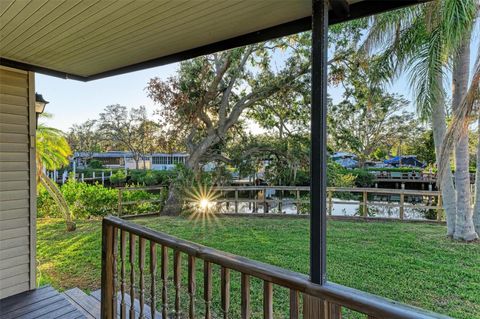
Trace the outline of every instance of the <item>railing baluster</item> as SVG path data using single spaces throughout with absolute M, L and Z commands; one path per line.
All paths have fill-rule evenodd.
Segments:
M 221 305 L 223 314 L 223 318 L 226 319 L 228 318 L 228 315 L 230 303 L 230 269 L 223 267 L 221 269 Z
M 130 302 L 131 300 L 130 309 L 130 319 L 135 319 L 135 310 L 134 306 L 135 296 L 135 287 L 134 289 L 135 281 L 135 246 L 136 238 L 134 234 L 130 233 L 130 265 Z
M 250 318 L 250 280 L 249 275 L 242 273 L 241 276 L 241 317 L 242 319 L 246 319 Z
M 179 318 L 180 314 L 180 301 L 181 295 L 180 297 L 181 291 L 180 292 L 181 284 L 181 255 L 180 251 L 174 251 L 174 275 L 175 297 L 175 314 L 176 318 Z
M 306 294 L 303 294 L 303 319 L 329 319 L 328 303 L 324 299 Z
M 112 268 L 113 262 L 113 237 L 112 235 L 114 226 L 106 224 L 105 221 L 102 224 L 102 256 L 101 293 L 101 312 L 102 318 L 111 319 L 113 318 L 113 312 L 114 304 L 112 304 L 113 290 L 114 289 Z
M 156 245 L 154 242 L 150 241 L 150 265 L 151 285 L 150 298 L 151 318 L 153 319 L 155 318 L 156 310 L 156 298 L 155 294 L 156 290 L 156 278 L 157 258 L 157 254 Z
M 146 240 L 142 237 L 140 237 L 139 240 L 139 294 L 140 312 L 139 317 L 140 319 L 144 319 L 145 318 L 144 307 L 145 300 L 144 299 L 144 278 L 145 256 L 145 246 Z
M 162 318 L 167 318 L 168 312 L 168 297 L 167 293 L 168 271 L 168 251 L 166 246 L 162 246 L 161 249 L 161 269 L 162 291 Z
M 195 317 L 195 300 L 196 282 L 195 261 L 196 261 L 194 256 L 193 256 L 188 255 L 188 283 L 189 305 L 189 318 L 192 319 Z
M 342 310 L 340 305 L 333 303 L 329 303 L 329 318 L 332 319 L 342 319 Z
M 127 239 L 127 235 L 126 231 L 122 230 L 121 233 L 121 284 L 120 289 L 121 287 L 121 301 L 120 318 L 124 319 L 125 317 L 126 319 L 126 304 L 125 300 L 126 284 L 126 269 L 125 265 L 126 261 L 126 253 Z
M 113 232 L 112 237 L 113 253 L 112 269 L 113 275 L 113 292 L 112 299 L 113 309 L 112 317 L 115 318 L 117 317 L 117 280 L 118 282 L 117 273 L 117 266 L 118 244 L 118 228 L 113 227 Z
M 273 319 L 273 286 L 271 282 L 265 281 L 264 282 L 263 308 L 263 318 L 266 319 Z
M 205 317 L 206 319 L 210 319 L 211 317 L 211 309 L 212 287 L 212 265 L 209 261 L 204 261 L 204 290 L 205 312 Z
M 299 317 L 299 295 L 298 291 L 294 290 L 295 289 L 290 289 L 290 312 L 289 310 L 290 315 L 290 319 L 298 319 Z

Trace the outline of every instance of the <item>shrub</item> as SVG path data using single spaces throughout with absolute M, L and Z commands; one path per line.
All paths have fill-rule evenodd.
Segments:
M 356 175 L 352 174 L 352 171 L 348 170 L 344 168 L 339 164 L 332 161 L 327 162 L 327 185 L 330 187 L 354 187 L 356 179 Z
M 163 206 L 163 204 L 166 198 L 166 192 L 162 189 L 158 195 L 158 192 L 154 193 L 149 192 L 144 190 L 127 190 L 122 193 L 122 202 L 139 202 L 135 204 L 122 205 L 122 214 L 140 214 L 147 213 L 160 212 Z M 159 202 L 141 202 L 146 200 L 159 200 Z
M 102 169 L 103 167 L 103 166 L 102 162 L 98 160 L 93 159 L 89 161 L 89 165 L 88 163 L 89 168 L 94 169 Z
M 125 170 L 118 170 L 117 172 L 113 173 L 111 177 L 110 178 L 110 184 L 118 186 L 125 183 L 127 177 L 124 171 Z
M 63 217 L 62 213 L 55 202 L 47 191 L 43 186 L 44 185 L 39 184 L 37 190 L 38 194 L 37 195 L 37 216 L 41 218 L 44 217 Z
M 375 176 L 368 171 L 363 169 L 355 169 L 350 171 L 350 172 L 354 177 L 355 175 L 355 186 L 362 187 L 369 187 L 373 185 Z
M 118 200 L 118 190 L 104 187 L 100 184 L 89 184 L 73 181 L 69 181 L 60 188 L 71 210 L 76 218 L 88 218 L 94 216 L 103 216 L 116 213 Z
M 436 220 L 437 218 L 437 210 L 435 209 L 427 209 L 429 210 L 423 210 L 422 213 L 423 217 L 429 220 Z
M 104 187 L 100 184 L 89 184 L 75 181 L 71 179 L 66 184 L 62 185 L 60 189 L 66 200 L 75 218 L 80 219 L 103 216 L 110 214 L 117 214 L 118 204 L 118 190 L 113 188 L 108 188 Z M 124 191 L 122 198 L 124 202 L 135 201 L 140 203 L 128 205 L 124 205 L 122 209 L 124 214 L 139 214 L 149 212 L 159 212 L 166 197 L 166 193 L 163 189 L 160 195 L 141 190 L 136 190 L 132 191 Z M 63 217 L 55 203 L 46 190 L 41 186 L 39 186 L 39 193 L 37 199 L 37 213 L 39 217 Z M 150 200 L 157 199 L 161 202 L 150 203 L 140 202 L 143 200 Z
M 131 183 L 143 185 L 147 186 L 156 185 L 168 185 L 173 175 L 173 171 L 168 171 L 146 170 L 130 170 L 129 173 L 130 176 L 129 181 Z

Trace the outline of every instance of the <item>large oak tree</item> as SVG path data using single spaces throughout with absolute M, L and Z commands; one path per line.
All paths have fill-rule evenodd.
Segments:
M 232 129 L 240 124 L 243 113 L 281 90 L 294 89 L 309 72 L 309 57 L 308 34 L 303 34 L 277 41 L 248 46 L 204 56 L 181 63 L 177 75 L 164 81 L 158 78 L 151 79 L 147 88 L 149 96 L 159 105 L 159 113 L 163 121 L 162 126 L 169 130 L 172 136 L 183 137 L 189 157 L 186 163 L 188 169 L 196 170 L 204 162 L 215 160 L 228 160 L 222 146 Z M 181 202 L 179 191 L 176 187 L 171 187 L 164 214 L 171 215 L 180 214 Z

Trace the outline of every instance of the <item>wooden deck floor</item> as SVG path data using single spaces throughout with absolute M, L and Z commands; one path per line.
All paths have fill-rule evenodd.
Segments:
M 34 290 L 26 292 L 0 300 L 0 319 L 34 319 L 38 318 L 45 319 L 78 319 L 100 319 L 100 290 L 94 291 L 90 296 L 78 288 L 74 288 L 61 293 L 49 286 L 45 286 Z M 139 301 L 135 299 L 134 307 L 135 309 L 135 318 L 139 318 L 140 308 Z M 145 319 L 151 319 L 150 310 L 149 306 L 145 304 Z M 126 293 L 126 307 L 130 310 L 130 296 Z M 160 313 L 156 312 L 155 319 L 161 319 L 162 317 Z M 120 311 L 120 296 L 118 296 L 118 314 Z
M 22 293 L 0 300 L 0 319 L 12 319 L 16 318 L 21 319 L 30 319 L 39 318 L 44 319 L 67 318 L 69 319 L 86 318 L 86 316 L 70 303 L 65 297 L 65 296 L 49 286 L 45 286 L 34 290 Z

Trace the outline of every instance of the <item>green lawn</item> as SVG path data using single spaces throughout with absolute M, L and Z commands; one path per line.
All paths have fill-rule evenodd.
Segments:
M 445 227 L 437 225 L 402 223 L 391 222 L 387 223 L 330 221 L 328 225 L 328 279 L 334 282 L 459 318 L 480 318 L 480 243 L 466 244 L 453 242 L 445 238 Z M 193 222 L 187 219 L 162 217 L 136 220 L 141 224 L 189 240 L 219 249 L 304 273 L 308 273 L 309 235 L 309 222 L 305 219 L 222 218 L 207 224 Z M 38 248 L 37 255 L 41 284 L 48 283 L 59 289 L 78 287 L 88 291 L 99 288 L 100 280 L 100 256 L 101 230 L 99 221 L 79 221 L 77 230 L 72 233 L 65 232 L 63 223 L 59 220 L 41 219 L 38 223 Z M 256 286 L 260 287 L 260 283 L 253 283 L 252 294 Z M 279 296 L 286 296 L 285 292 L 279 292 Z M 232 283 L 232 290 L 236 289 L 236 284 Z M 282 310 L 287 305 L 279 305 Z M 199 283 L 197 291 L 202 287 Z

